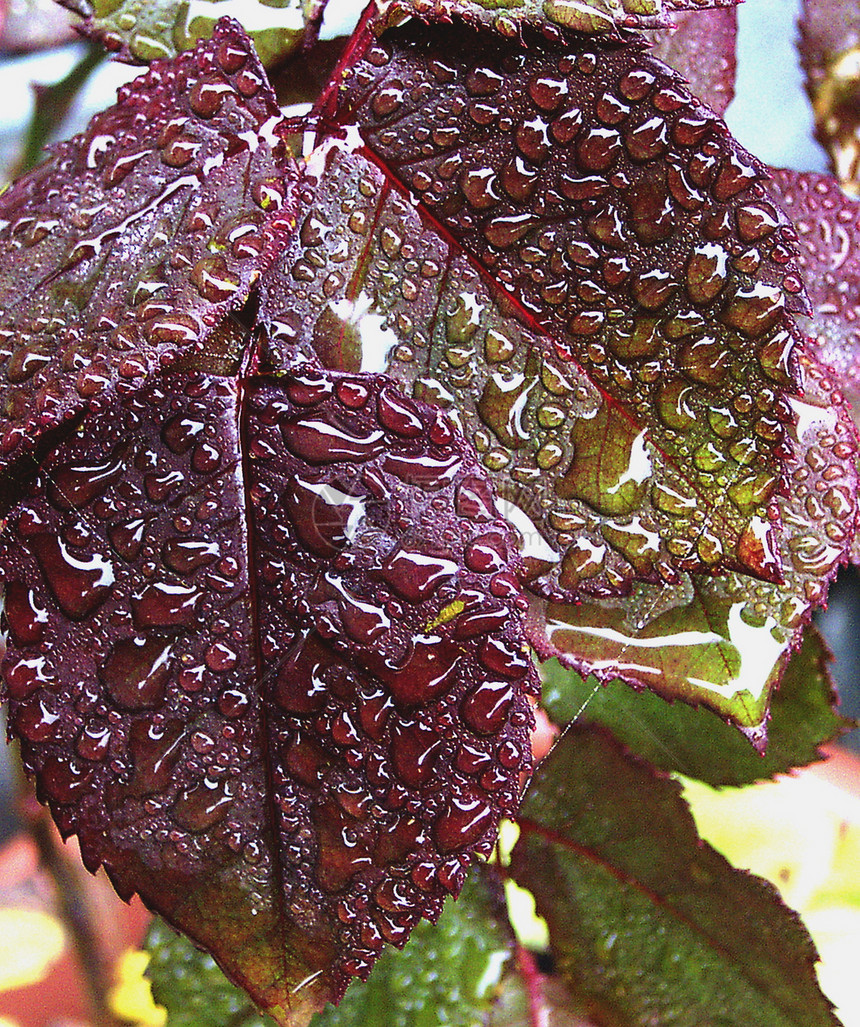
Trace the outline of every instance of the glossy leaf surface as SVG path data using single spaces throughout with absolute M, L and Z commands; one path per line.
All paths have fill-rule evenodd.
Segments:
M 582 1008 L 600 1021 L 626 1025 L 670 1022 L 683 1027 L 712 1023 L 746 1027 L 753 1009 L 756 1023 L 762 1027 L 837 1027 L 830 1004 L 819 994 L 814 971 L 815 948 L 794 914 L 782 905 L 772 885 L 736 870 L 698 837 L 678 784 L 657 774 L 625 752 L 610 736 L 591 728 L 572 727 L 538 771 L 520 819 L 522 835 L 512 854 L 512 872 L 536 895 L 538 912 L 547 919 L 556 965 Z
M 637 687 L 645 684 L 666 698 L 681 698 L 692 704 L 702 702 L 749 730 L 751 739 L 763 749 L 768 696 L 782 675 L 791 650 L 797 647 L 813 609 L 824 600 L 829 581 L 845 560 L 854 535 L 857 479 L 855 430 L 835 382 L 805 357 L 801 363 L 803 395 L 789 400 L 797 421 L 791 430 L 794 451 L 787 465 L 791 491 L 776 500 L 782 521 L 790 531 L 780 537 L 780 555 L 786 571 L 782 584 L 758 583 L 736 573 L 713 579 L 691 574 L 674 586 L 637 586 L 629 597 L 575 605 L 534 600 L 530 636 L 538 652 L 545 657 L 555 656 L 584 675 L 590 673 L 606 683 L 618 677 Z
M 602 687 L 592 679 L 584 679 L 554 662 L 543 666 L 542 702 L 558 725 L 582 721 L 606 726 L 629 749 L 662 770 L 695 778 L 714 786 L 741 786 L 823 759 L 819 747 L 851 727 L 852 722 L 833 712 L 835 698 L 827 667 L 830 657 L 820 637 L 811 626 L 805 633 L 801 649 L 792 655 L 778 688 L 771 697 L 767 750 L 763 757 L 753 751 L 735 729 L 706 708 L 694 709 L 683 703 L 668 704 L 649 692 L 636 692 L 619 680 Z
M 0 271 L 0 381 L 4 390 L 0 417 L 0 474 L 45 432 L 83 411 L 93 397 L 114 392 L 118 382 L 135 387 L 156 370 L 199 355 L 207 347 L 209 370 L 221 355 L 230 369 L 237 361 L 237 340 L 226 331 L 218 343 L 211 337 L 230 309 L 239 307 L 292 221 L 283 201 L 290 181 L 296 177 L 279 138 L 283 119 L 259 61 L 236 23 L 223 22 L 210 45 L 158 66 L 120 90 L 118 104 L 94 118 L 84 135 L 59 145 L 52 159 L 12 186 L 3 196 L 0 234 L 3 262 Z
M 492 323 L 485 298 L 470 284 L 458 324 L 438 324 L 438 314 L 457 316 L 455 296 L 429 308 L 430 329 L 410 332 L 413 366 L 396 372 L 439 381 L 444 391 L 474 393 L 477 410 L 465 424 L 478 449 L 495 450 L 488 465 L 509 475 L 535 499 L 540 531 L 557 554 L 546 583 L 531 586 L 543 594 L 624 591 L 632 578 L 677 580 L 679 570 L 736 568 L 768 579 L 779 577 L 779 563 L 767 561 L 758 541 L 772 529 L 763 515 L 781 475 L 779 450 L 790 414 L 780 391 L 791 384 L 791 351 L 796 331 L 788 311 L 802 309 L 790 227 L 764 197 L 762 168 L 728 138 L 724 126 L 686 91 L 678 78 L 634 43 L 599 52 L 580 37 L 526 59 L 522 47 L 456 29 L 408 27 L 379 41 L 359 36 L 343 65 L 344 88 L 321 105 L 326 114 L 357 125 L 372 158 L 415 195 L 429 217 L 457 240 L 479 275 L 493 279 L 515 330 Z M 537 384 L 545 359 L 556 365 L 550 386 Z
M 531 664 L 517 634 L 519 591 L 506 567 L 513 540 L 505 523 L 473 506 L 487 484 L 446 420 L 398 396 L 382 377 L 335 377 L 308 369 L 285 379 L 235 381 L 173 375 L 89 415 L 87 429 L 52 452 L 27 498 L 10 515 L 0 552 L 10 639 L 3 670 L 11 717 L 26 762 L 63 833 L 77 833 L 87 866 L 105 865 L 121 895 L 136 893 L 206 947 L 275 1017 L 340 994 L 351 976 L 365 976 L 385 941 L 401 946 L 421 914 L 438 917 L 445 892 L 457 892 L 473 852 L 489 854 L 500 818 L 517 808 L 520 772 L 529 767 L 527 690 L 534 690 Z M 294 1000 L 286 994 L 310 975 L 315 982 Z

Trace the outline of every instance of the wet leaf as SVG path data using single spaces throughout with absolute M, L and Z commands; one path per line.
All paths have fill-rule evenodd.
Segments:
M 722 116 L 734 96 L 736 65 L 737 14 L 735 8 L 728 7 L 707 11 L 688 11 L 675 14 L 672 20 L 675 26 L 652 34 L 653 54 L 682 75 L 688 82 L 691 92 L 718 114 Z
M 405 17 L 416 15 L 424 20 L 438 22 L 461 19 L 477 27 L 491 28 L 506 38 L 516 38 L 524 28 L 539 27 L 551 38 L 558 38 L 560 31 L 573 31 L 586 34 L 616 36 L 619 29 L 638 30 L 673 24 L 676 13 L 688 10 L 700 11 L 704 6 L 719 8 L 734 6 L 740 0 L 712 0 L 705 5 L 692 0 L 561 0 L 525 0 L 519 3 L 510 3 L 505 0 L 392 0 L 381 5 L 380 15 L 375 18 L 377 28 L 399 25 Z
M 860 403 L 860 252 L 857 245 L 860 228 L 860 203 L 846 195 L 830 175 L 773 168 L 772 193 L 792 220 L 799 239 L 799 255 L 813 310 L 810 335 L 818 359 L 836 372 L 840 388 L 850 402 L 856 418 Z
M 443 1023 L 456 1027 L 481 1027 L 495 1002 L 498 982 L 512 962 L 512 939 L 500 900 L 483 876 L 470 875 L 457 902 L 448 904 L 436 925 L 420 924 L 401 953 L 387 952 L 380 958 L 367 982 L 356 983 L 336 1010 L 330 1007 L 313 1018 L 312 1027 L 435 1027 Z M 167 1027 L 222 1027 L 226 1022 L 241 1027 L 255 1027 L 272 1022 L 249 1009 L 244 1018 L 241 1011 L 247 1007 L 247 997 L 227 981 L 213 961 L 157 920 L 148 936 L 147 946 L 152 956 L 148 971 L 156 1000 L 168 1010 Z
M 28 497 L 12 510 L 0 546 L 10 639 L 3 667 L 12 731 L 20 739 L 24 761 L 63 834 L 77 833 L 88 868 L 103 864 L 121 896 L 134 893 L 213 953 L 227 972 L 281 1023 L 296 1024 L 326 1000 L 340 998 L 351 976 L 365 977 L 386 941 L 400 947 L 422 914 L 436 920 L 446 893 L 457 893 L 473 854 L 489 855 L 502 816 L 513 814 L 529 759 L 527 693 L 536 691 L 535 673 L 520 636 L 519 590 L 508 566 L 514 538 L 503 521 L 471 514 L 471 497 L 489 485 L 442 415 L 397 395 L 383 376 L 337 376 L 308 368 L 274 378 L 229 379 L 173 373 L 89 415 L 86 434 L 75 433 L 46 459 Z
M 510 864 L 516 880 L 535 894 L 539 913 L 547 919 L 556 966 L 582 1008 L 603 1022 L 624 1025 L 671 1022 L 682 1027 L 713 1023 L 746 1027 L 753 1008 L 756 1024 L 765 1027 L 835 1027 L 838 1023 L 815 980 L 815 949 L 796 916 L 783 906 L 771 884 L 733 869 L 718 853 L 699 839 L 678 785 L 627 754 L 610 736 L 592 728 L 573 726 L 539 769 L 519 820 L 522 833 Z
M 601 687 L 593 678 L 585 680 L 555 662 L 544 664 L 542 702 L 556 723 L 586 722 L 605 726 L 629 749 L 662 770 L 695 778 L 714 786 L 737 786 L 768 778 L 824 758 L 819 747 L 851 727 L 851 722 L 834 712 L 835 697 L 827 665 L 831 657 L 813 626 L 807 627 L 801 649 L 792 656 L 777 690 L 771 698 L 767 750 L 763 757 L 754 752 L 736 730 L 706 708 L 694 709 L 683 703 L 669 704 L 650 692 L 636 692 L 620 680 Z
M 12 186 L 2 197 L 0 292 L 0 381 L 4 390 L 0 417 L 0 474 L 48 431 L 81 412 L 96 397 L 141 384 L 150 374 L 183 358 L 193 360 L 208 346 L 207 367 L 213 370 L 220 347 L 226 368 L 236 365 L 242 336 L 212 338 L 227 313 L 241 304 L 293 221 L 284 197 L 297 172 L 284 154 L 281 114 L 263 70 L 236 23 L 223 22 L 210 46 L 153 69 L 119 91 L 119 104 L 94 118 L 84 134 L 58 146 L 51 160 Z
M 857 140 L 860 79 L 858 72 L 858 57 L 860 53 L 860 14 L 855 4 L 841 0 L 803 0 L 799 24 L 801 61 L 806 78 L 805 85 L 812 103 L 815 119 L 815 135 L 829 155 L 833 172 L 847 189 L 855 195 L 860 191 L 860 151 Z
M 199 41 L 210 38 L 217 21 L 225 15 L 237 16 L 252 39 L 262 62 L 268 67 L 279 62 L 315 35 L 315 19 L 321 15 L 322 7 L 311 0 L 243 0 L 239 3 L 225 4 L 223 0 L 83 0 L 83 12 L 79 0 L 58 0 L 78 13 L 85 14 L 81 30 L 130 63 L 148 63 L 154 60 L 173 57 L 194 47 Z
M 678 571 L 738 569 L 774 581 L 781 569 L 762 552 L 778 526 L 765 515 L 781 476 L 780 455 L 790 414 L 782 391 L 793 383 L 791 349 L 798 332 L 789 311 L 803 309 L 788 224 L 765 198 L 762 167 L 728 138 L 723 124 L 687 92 L 680 79 L 633 42 L 605 51 L 579 37 L 526 56 L 521 46 L 457 28 L 410 26 L 376 41 L 368 34 L 355 40 L 342 67 L 345 86 L 322 100 L 324 114 L 357 124 L 367 152 L 329 159 L 333 182 L 323 183 L 314 216 L 331 229 L 306 244 L 325 265 L 309 272 L 305 254 L 290 254 L 290 272 L 325 281 L 327 308 L 308 311 L 314 297 L 290 297 L 309 321 L 301 334 L 313 345 L 313 319 L 336 320 L 341 307 L 357 325 L 356 303 L 389 334 L 390 372 L 419 394 L 458 411 L 465 431 L 498 479 L 501 497 L 517 507 L 512 518 L 531 538 L 532 590 L 555 598 L 625 592 L 633 580 L 678 580 Z M 345 187 L 347 162 L 368 180 L 367 202 L 340 216 L 326 200 Z M 356 330 L 342 331 L 349 352 L 318 352 L 325 362 L 373 360 Z M 339 227 L 355 217 L 368 248 Z
M 839 565 L 847 560 L 857 508 L 856 433 L 835 382 L 805 356 L 801 361 L 803 395 L 789 400 L 797 420 L 791 431 L 793 450 L 785 465 L 791 486 L 788 495 L 778 497 L 781 520 L 791 531 L 780 536 L 781 558 L 786 571 L 782 584 L 756 582 L 734 573 L 715 578 L 689 574 L 676 585 L 637 585 L 628 597 L 570 604 L 533 600 L 530 639 L 542 658 L 558 656 L 564 664 L 607 683 L 617 677 L 635 686 L 646 685 L 665 697 L 705 705 L 742 726 L 759 749 L 765 745 L 768 698 L 782 674 L 791 651 L 800 645 L 803 629 L 813 609 L 822 602 Z

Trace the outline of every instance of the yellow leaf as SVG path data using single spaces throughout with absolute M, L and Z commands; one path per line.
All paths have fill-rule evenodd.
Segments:
M 51 967 L 61 956 L 65 947 L 65 938 L 62 926 L 56 918 L 40 911 L 13 907 L 0 909 L 0 991 L 6 991 L 37 983 L 46 977 Z

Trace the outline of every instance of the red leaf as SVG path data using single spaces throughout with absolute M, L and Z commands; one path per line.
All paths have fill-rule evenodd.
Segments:
M 95 117 L 84 134 L 58 146 L 52 159 L 3 194 L 0 240 L 4 256 L 0 277 L 0 375 L 12 395 L 0 411 L 0 468 L 9 466 L 46 431 L 83 410 L 93 397 L 115 389 L 118 381 L 138 386 L 148 375 L 181 359 L 197 360 L 226 313 L 242 301 L 278 247 L 292 216 L 283 201 L 296 172 L 280 140 L 284 123 L 265 74 L 238 24 L 223 20 L 211 44 L 156 67 L 120 90 L 118 105 Z M 239 349 L 232 339 L 225 357 L 235 365 Z
M 316 975 L 306 994 L 313 1005 L 341 995 L 351 975 L 365 976 L 385 942 L 402 945 L 420 915 L 436 918 L 446 892 L 457 892 L 473 853 L 489 854 L 501 816 L 513 813 L 529 762 L 527 693 L 536 691 L 536 676 L 519 634 L 521 596 L 507 567 L 513 536 L 504 521 L 462 514 L 489 485 L 445 418 L 396 394 L 383 376 L 335 376 L 309 367 L 285 378 L 232 380 L 171 374 L 122 400 L 100 401 L 83 435 L 72 436 L 45 460 L 29 496 L 12 511 L 0 550 L 11 639 L 3 667 L 13 730 L 63 833 L 77 832 L 88 867 L 104 864 L 122 896 L 134 892 L 212 952 L 227 971 L 277 1017 L 292 1004 L 288 994 L 305 976 Z M 434 461 L 454 468 L 442 478 L 427 474 Z
M 359 125 L 365 157 L 380 166 L 375 191 L 410 189 L 424 213 L 423 229 L 442 239 L 431 259 L 442 265 L 465 249 L 458 263 L 491 285 L 484 288 L 535 355 L 557 361 L 576 387 L 584 375 L 598 399 L 582 394 L 582 404 L 602 407 L 561 436 L 554 469 L 517 453 L 525 484 L 532 488 L 548 470 L 537 529 L 550 539 L 566 533 L 566 557 L 546 582 L 531 585 L 544 594 L 617 591 L 633 578 L 676 577 L 678 570 L 733 568 L 774 580 L 780 565 L 761 560 L 754 541 L 781 476 L 780 451 L 789 414 L 781 390 L 792 387 L 789 352 L 797 331 L 788 311 L 803 309 L 790 228 L 765 197 L 763 168 L 729 138 L 723 125 L 685 90 L 678 78 L 635 43 L 600 50 L 579 38 L 531 49 L 474 33 L 464 26 L 424 28 L 414 23 L 377 41 L 369 34 L 355 38 L 338 77 L 319 108 L 329 117 Z M 459 383 L 418 331 L 409 342 L 417 363 L 395 373 L 416 378 L 426 362 L 447 390 Z M 363 264 L 341 286 L 332 282 L 333 298 L 360 289 L 369 265 Z M 447 303 L 411 319 L 435 333 Z M 505 425 L 511 401 L 491 393 L 487 405 Z M 512 446 L 478 402 L 476 413 L 504 446 Z M 623 559 L 590 558 L 609 543 Z M 733 495 L 755 489 L 757 502 L 736 504 Z M 516 370 L 533 381 L 524 350 Z M 383 205 L 375 204 L 380 219 L 391 218 Z
M 722 116 L 735 94 L 737 13 L 733 6 L 712 10 L 679 12 L 673 17 L 674 27 L 653 34 L 654 43 L 652 54 L 683 75 L 689 84 L 691 92 Z

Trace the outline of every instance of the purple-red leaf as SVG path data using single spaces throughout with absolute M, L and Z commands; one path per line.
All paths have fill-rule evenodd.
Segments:
M 680 73 L 688 82 L 691 92 L 722 116 L 734 96 L 736 62 L 737 11 L 732 7 L 706 11 L 686 11 L 677 13 L 672 20 L 675 26 L 652 34 L 653 43 L 652 54 Z
M 860 228 L 860 203 L 845 194 L 835 179 L 828 175 L 773 168 L 771 192 L 792 219 L 799 239 L 799 255 L 812 307 L 812 329 L 809 334 L 816 347 L 816 356 L 837 373 L 841 389 L 856 411 L 860 402 L 860 248 L 857 241 Z
M 518 358 L 495 376 L 482 365 L 480 346 L 493 322 L 464 306 L 459 334 L 475 323 L 474 339 L 458 339 L 453 295 L 407 319 L 401 351 L 415 379 L 429 366 L 444 393 L 469 392 L 473 373 L 484 390 L 468 426 L 477 448 L 519 450 L 494 467 L 540 493 L 537 528 L 558 552 L 554 572 L 538 592 L 619 591 L 633 578 L 677 578 L 677 571 L 734 568 L 775 581 L 781 570 L 760 545 L 772 528 L 765 509 L 781 478 L 781 451 L 790 414 L 781 390 L 792 387 L 791 349 L 798 332 L 788 312 L 805 309 L 794 261 L 793 232 L 764 194 L 764 169 L 729 138 L 723 123 L 689 94 L 677 76 L 633 42 L 603 50 L 579 37 L 530 49 L 476 33 L 465 26 L 423 28 L 414 22 L 377 40 L 368 32 L 355 38 L 342 68 L 343 88 L 333 86 L 320 106 L 323 116 L 358 125 L 366 156 L 415 197 L 441 243 L 430 259 L 440 266 L 442 289 L 450 255 L 484 281 L 521 341 Z M 517 446 L 513 413 L 525 409 L 544 358 L 561 367 L 561 412 L 547 411 L 548 424 L 535 426 L 538 445 Z M 332 300 L 354 299 L 372 265 L 363 264 L 350 276 L 331 275 Z
M 489 854 L 501 816 L 514 813 L 529 758 L 527 693 L 536 691 L 536 675 L 519 633 L 521 596 L 509 568 L 514 541 L 509 527 L 492 513 L 488 481 L 444 416 L 399 395 L 382 376 L 331 375 L 308 366 L 286 377 L 238 380 L 169 374 L 121 399 L 102 399 L 83 427 L 47 457 L 27 497 L 11 512 L 0 550 L 10 640 L 3 668 L 12 729 L 62 832 L 78 834 L 87 866 L 104 865 L 122 895 L 135 893 L 215 954 L 226 970 L 263 1005 L 290 1024 L 291 989 L 313 974 L 297 1005 L 339 997 L 351 976 L 365 976 L 386 941 L 401 946 L 420 915 L 438 916 L 446 892 L 457 892 L 474 853 Z
M 10 188 L 2 197 L 0 292 L 0 379 L 4 393 L 0 417 L 0 469 L 8 466 L 45 431 L 82 411 L 93 397 L 115 390 L 119 381 L 137 387 L 148 375 L 181 359 L 197 360 L 226 313 L 243 301 L 292 221 L 284 198 L 297 173 L 284 151 L 280 110 L 250 43 L 235 23 L 224 20 L 210 45 L 156 67 L 121 90 L 118 104 L 94 118 L 85 134 L 58 146 L 51 160 Z M 235 366 L 240 352 L 235 340 L 226 337 L 224 358 Z

